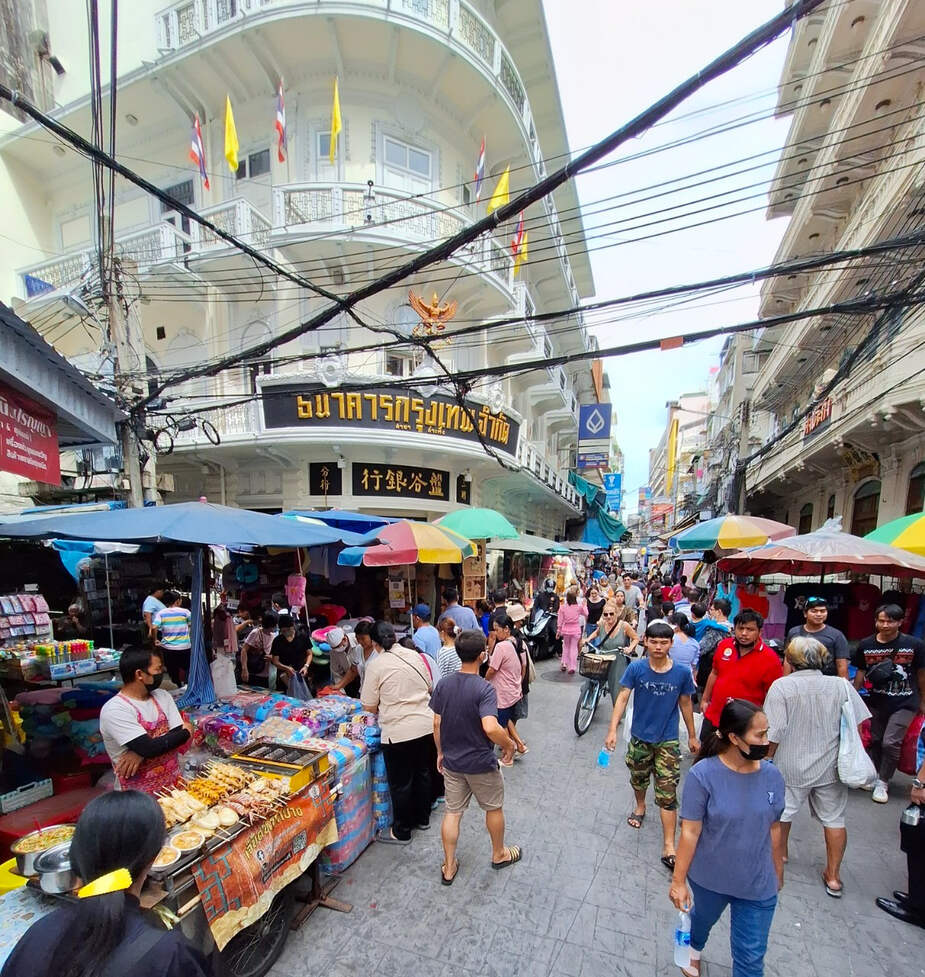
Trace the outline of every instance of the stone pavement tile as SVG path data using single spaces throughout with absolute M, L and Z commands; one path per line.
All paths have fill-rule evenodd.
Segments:
M 564 944 L 560 949 L 550 973 L 550 977 L 604 977 L 643 977 L 638 963 L 617 958 L 608 953 L 597 950 L 582 949 L 579 953 L 574 945 Z
M 489 957 L 496 953 L 505 952 L 512 953 L 522 958 L 541 962 L 549 967 L 555 958 L 562 944 L 558 940 L 532 933 L 527 933 L 520 930 L 514 925 L 509 925 L 506 920 L 499 928 L 493 940 L 488 952 Z
M 438 967 L 443 965 L 433 956 L 425 956 L 394 947 L 389 947 L 382 957 L 375 972 L 383 977 L 405 977 L 412 974 L 430 974 Z M 441 949 L 435 946 L 435 950 Z

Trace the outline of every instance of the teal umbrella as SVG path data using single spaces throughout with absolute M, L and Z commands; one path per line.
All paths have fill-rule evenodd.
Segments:
M 452 531 L 469 539 L 518 539 L 519 535 L 516 529 L 501 513 L 489 508 L 468 508 L 454 511 L 439 519 L 436 524 Z

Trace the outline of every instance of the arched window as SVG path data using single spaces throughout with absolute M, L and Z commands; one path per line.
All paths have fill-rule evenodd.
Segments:
M 272 370 L 272 359 L 273 355 L 271 351 L 261 358 L 244 366 L 242 370 L 242 379 L 245 392 L 252 393 L 257 391 L 257 378 L 262 374 L 270 374 Z M 247 324 L 241 333 L 240 342 L 240 349 L 246 349 L 271 339 L 272 331 L 268 323 L 262 320 L 254 320 Z
M 854 502 L 851 527 L 851 534 L 862 537 L 875 529 L 877 525 L 881 487 L 881 482 L 877 479 L 871 479 L 859 487 L 854 494 Z
M 826 518 L 830 519 L 834 518 L 835 514 L 836 497 L 834 493 L 828 497 Z
M 909 515 L 921 512 L 925 509 L 925 462 L 916 465 L 910 473 L 905 513 Z
M 812 532 L 813 511 L 813 507 L 812 503 L 807 503 L 801 508 L 798 529 L 800 535 Z

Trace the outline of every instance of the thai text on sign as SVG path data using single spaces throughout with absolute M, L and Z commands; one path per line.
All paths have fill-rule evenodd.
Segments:
M 35 481 L 58 485 L 60 481 L 60 459 L 55 415 L 31 399 L 0 383 L 0 469 Z
M 830 421 L 832 416 L 832 399 L 829 397 L 811 411 L 805 419 L 803 435 L 806 437 L 818 432 L 819 429 Z

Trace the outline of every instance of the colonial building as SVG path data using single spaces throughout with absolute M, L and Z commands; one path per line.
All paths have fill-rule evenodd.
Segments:
M 140 0 L 120 8 L 117 155 L 125 164 L 277 263 L 332 292 L 345 295 L 476 220 L 505 171 L 513 194 L 560 164 L 568 148 L 541 1 L 382 0 L 179 0 L 171 5 Z M 346 316 L 215 376 L 170 385 L 147 423 L 162 490 L 172 484 L 176 501 L 199 497 L 268 511 L 325 505 L 431 517 L 466 503 L 499 507 L 522 529 L 557 537 L 581 512 L 581 500 L 566 478 L 575 454 L 578 404 L 606 397 L 587 363 L 493 378 L 490 369 L 596 348 L 580 315 L 536 324 L 533 312 L 571 309 L 595 291 L 573 184 L 526 212 L 529 249 L 515 276 L 516 221 L 357 307 L 359 323 Z M 115 194 L 115 241 L 127 269 L 129 316 L 139 328 L 134 367 L 149 384 L 270 339 L 312 316 L 328 301 L 272 273 L 157 199 L 120 179 Z M 32 320 L 63 353 L 105 382 L 114 370 L 110 339 L 98 300 L 95 212 L 87 162 L 37 126 L 1 117 L 0 182 L 8 206 L 0 249 L 0 294 L 21 298 L 20 314 Z M 66 73 L 54 78 L 57 119 L 83 133 L 90 130 L 87 26 L 84 5 L 49 4 L 47 38 Z M 434 363 L 411 340 L 422 327 L 421 303 L 446 310 L 446 330 L 500 321 L 488 330 L 442 340 Z M 223 158 L 226 97 L 232 105 L 240 151 L 234 173 Z M 191 123 L 199 116 L 208 185 L 189 158 Z M 443 368 L 477 373 L 463 405 L 445 380 Z M 280 84 L 284 100 L 286 144 L 281 153 L 275 125 Z M 337 77 L 343 130 L 332 138 L 333 81 Z M 473 179 L 483 139 L 486 165 L 479 193 Z
M 887 520 L 922 509 L 925 478 L 925 322 L 920 304 L 875 316 L 843 315 L 807 318 L 782 327 L 759 330 L 753 340 L 754 367 L 751 404 L 754 425 L 751 449 L 771 441 L 774 447 L 749 464 L 745 476 L 746 510 L 786 521 L 803 532 L 817 528 L 828 516 L 841 515 L 845 529 L 861 536 Z M 925 116 L 920 109 L 925 73 L 921 39 L 925 32 L 925 6 L 914 0 L 857 1 L 828 5 L 795 26 L 780 84 L 778 112 L 791 115 L 790 133 L 771 186 L 768 216 L 790 218 L 775 260 L 861 247 L 922 228 L 925 211 Z M 922 252 L 907 249 L 800 275 L 779 276 L 764 284 L 760 309 L 763 316 L 823 307 L 860 296 L 896 292 L 921 274 Z M 836 377 L 836 386 L 821 400 L 822 389 Z M 778 435 L 792 422 L 798 422 L 789 435 Z

